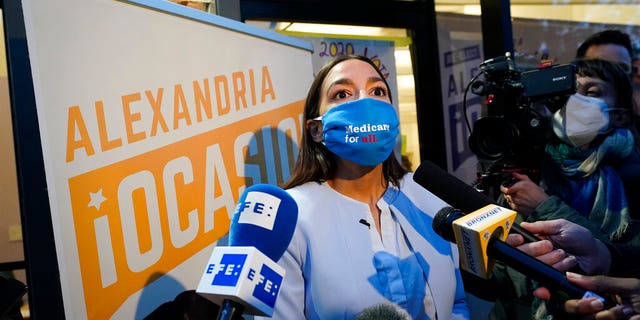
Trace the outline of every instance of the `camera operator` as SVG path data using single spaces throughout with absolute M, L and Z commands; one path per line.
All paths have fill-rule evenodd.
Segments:
M 637 196 L 640 192 L 640 150 L 633 120 L 635 116 L 632 99 L 632 90 L 628 75 L 617 63 L 596 59 L 575 61 L 578 86 L 576 92 L 569 97 L 565 105 L 553 113 L 551 120 L 554 134 L 544 146 L 544 155 L 540 168 L 540 185 L 535 183 L 525 175 L 514 173 L 514 184 L 500 186 L 503 199 L 527 221 L 558 219 L 562 218 L 587 227 L 595 234 L 605 235 L 603 240 L 623 246 L 640 247 L 640 204 Z M 532 293 L 538 285 L 516 271 L 498 263 L 493 270 L 493 280 L 500 290 L 489 318 L 496 319 L 550 318 L 555 303 L 546 303 L 535 298 Z M 624 259 L 619 259 L 612 264 L 610 274 L 625 276 Z M 567 253 L 556 249 L 555 254 L 561 259 Z M 592 273 L 603 273 L 607 270 L 588 270 Z
M 547 144 L 541 170 L 542 180 L 540 186 L 528 182 L 526 176 L 513 174 L 518 181 L 510 186 L 501 186 L 504 197 L 511 207 L 530 221 L 563 218 L 585 225 L 585 219 L 599 226 L 600 230 L 614 242 L 627 242 L 632 238 L 640 216 L 640 203 L 637 196 L 640 191 L 640 152 L 636 131 L 632 121 L 634 114 L 630 83 L 623 70 L 615 63 L 597 59 L 576 61 L 578 86 L 576 94 L 571 96 L 564 107 L 554 113 L 552 122 L 554 134 L 558 137 Z

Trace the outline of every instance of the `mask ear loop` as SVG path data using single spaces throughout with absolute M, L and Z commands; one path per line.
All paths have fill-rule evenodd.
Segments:
M 320 116 L 316 117 L 309 120 L 316 121 L 321 121 L 322 123 L 322 116 Z M 324 136 L 322 133 L 322 140 L 320 141 L 315 141 L 321 143 L 324 145 L 325 145 L 324 140 Z M 321 133 L 323 131 L 322 126 L 323 125 L 320 125 L 320 129 Z M 312 135 L 313 137 L 313 134 Z

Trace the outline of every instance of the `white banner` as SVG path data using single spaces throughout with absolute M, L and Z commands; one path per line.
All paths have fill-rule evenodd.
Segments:
M 65 311 L 67 319 L 140 319 L 184 290 L 195 289 L 216 241 L 228 232 L 229 217 L 245 184 L 281 182 L 287 179 L 297 153 L 304 99 L 312 79 L 311 46 L 307 42 L 273 33 L 162 0 L 132 1 L 80 0 L 22 0 L 30 57 Z

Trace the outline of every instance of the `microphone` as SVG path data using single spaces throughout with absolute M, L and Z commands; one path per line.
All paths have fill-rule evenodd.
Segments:
M 501 240 L 500 237 L 507 237 L 504 232 L 508 231 L 509 225 L 513 220 L 516 212 L 494 205 L 489 205 L 481 209 L 466 215 L 459 210 L 449 207 L 444 207 L 437 212 L 432 223 L 433 230 L 448 242 L 457 243 L 460 254 L 461 267 L 469 272 L 487 279 L 493 266 L 493 259 L 498 260 L 529 277 L 539 282 L 553 292 L 564 299 L 577 299 L 597 296 L 608 308 L 616 305 L 611 300 L 603 298 L 593 293 L 576 286 L 570 282 L 563 273 Z
M 366 308 L 353 319 L 356 320 L 409 320 L 412 318 L 404 310 L 400 308 L 389 303 L 381 303 Z
M 491 204 L 496 204 L 490 198 L 475 189 L 453 175 L 452 175 L 429 161 L 423 161 L 418 167 L 414 173 L 413 178 L 415 182 L 452 206 L 464 212 L 471 212 Z M 542 240 L 530 232 L 520 227 L 520 225 L 514 223 L 511 227 L 511 232 L 521 234 L 526 242 L 533 242 Z
M 240 319 L 243 312 L 250 315 L 266 316 L 270 317 L 273 313 L 276 300 L 285 275 L 285 270 L 276 263 L 285 252 L 293 236 L 298 216 L 298 207 L 294 199 L 284 190 L 276 186 L 265 184 L 256 184 L 246 188 L 239 200 L 231 220 L 229 232 L 229 246 L 215 246 L 196 291 L 208 299 L 221 306 L 217 319 Z

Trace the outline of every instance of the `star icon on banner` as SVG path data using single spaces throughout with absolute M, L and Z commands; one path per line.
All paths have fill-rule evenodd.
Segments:
M 90 197 L 91 199 L 88 205 L 88 207 L 94 207 L 98 210 L 100 210 L 100 207 L 103 202 L 107 200 L 102 194 L 102 189 L 99 189 L 96 193 L 90 192 Z

